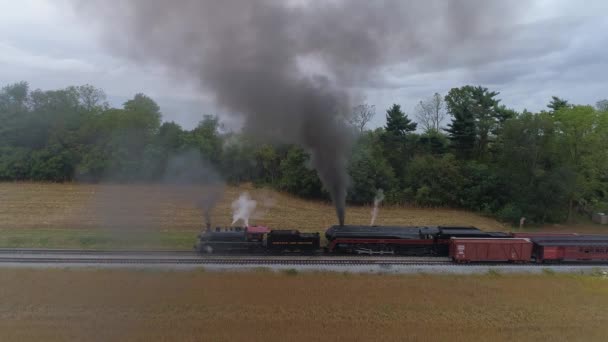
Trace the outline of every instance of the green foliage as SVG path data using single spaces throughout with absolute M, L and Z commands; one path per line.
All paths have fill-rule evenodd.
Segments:
M 31 168 L 31 152 L 29 149 L 18 147 L 0 147 L 0 180 L 6 181 L 9 180 L 27 180 L 30 178 Z
M 496 215 L 498 219 L 504 222 L 507 222 L 513 225 L 517 225 L 521 217 L 524 217 L 523 211 L 514 203 L 508 203 L 498 211 Z
M 484 213 L 489 214 L 496 212 L 508 199 L 505 193 L 505 189 L 504 180 L 499 177 L 496 170 L 486 164 L 475 161 L 468 161 L 461 164 L 460 168 L 460 172 L 462 176 L 462 187 L 459 192 L 458 198 L 459 204 L 463 207 Z
M 413 149 L 411 145 L 410 133 L 416 130 L 417 124 L 411 121 L 405 113 L 401 109 L 399 105 L 395 104 L 387 110 L 386 119 L 386 125 L 384 131 L 381 136 L 383 151 L 387 161 L 393 170 L 399 180 L 403 177 L 405 170 L 405 162 L 411 157 Z
M 197 148 L 204 158 L 218 165 L 220 160 L 222 151 L 222 138 L 220 137 L 219 130 L 220 125 L 217 116 L 205 115 L 203 120 L 199 123 L 197 127 L 186 135 L 186 145 Z
M 448 153 L 449 149 L 449 141 L 448 137 L 444 134 L 440 132 L 431 130 L 431 131 L 426 132 L 417 137 L 416 147 L 415 154 L 430 154 L 435 155 Z
M 311 198 L 327 198 L 327 194 L 323 190 L 321 182 L 316 172 L 309 167 L 309 162 L 310 156 L 300 148 L 294 146 L 290 148 L 285 158 L 281 162 L 280 167 L 281 173 L 281 177 L 279 181 L 279 189 L 304 197 Z
M 458 196 L 463 184 L 464 180 L 460 172 L 458 164 L 454 156 L 450 154 L 439 157 L 429 155 L 419 156 L 415 157 L 408 165 L 406 175 L 406 182 L 411 190 L 414 197 L 413 199 L 416 204 L 423 206 L 429 206 L 433 207 L 454 205 L 459 202 Z
M 505 120 L 515 116 L 515 112 L 503 106 L 499 105 L 500 100 L 495 98 L 500 93 L 491 91 L 486 88 L 479 86 L 476 87 L 468 85 L 463 87 L 451 89 L 445 99 L 449 114 L 453 116 L 452 122 L 447 130 L 458 154 L 463 157 L 469 159 L 473 157 L 484 159 L 487 157 L 488 150 L 495 137 L 499 132 Z
M 276 184 L 279 180 L 281 169 L 280 170 L 282 156 L 280 151 L 272 145 L 264 144 L 255 149 L 254 156 L 257 168 L 257 172 L 255 179 L 258 183 L 271 185 Z
M 387 110 L 386 119 L 386 132 L 391 133 L 397 136 L 405 136 L 408 132 L 416 131 L 417 124 L 408 118 L 408 117 L 401 109 L 400 105 L 394 103 L 393 106 Z
M 475 115 L 472 109 L 473 101 L 472 91 L 474 88 L 470 86 L 466 86 L 461 88 L 454 88 L 449 91 L 445 98 L 448 112 L 452 117 L 452 123 L 448 125 L 448 129 L 446 129 L 452 141 L 454 150 L 461 156 L 468 158 L 473 155 L 476 138 L 476 132 Z
M 563 99 L 560 98 L 556 96 L 552 96 L 552 98 L 550 102 L 547 106 L 547 108 L 551 109 L 552 113 L 556 112 L 562 109 L 570 107 L 570 105 L 567 100 Z
M 596 103 L 596 109 L 601 112 L 608 112 L 608 99 L 603 99 L 605 100 L 601 100 Z
M 393 189 L 397 187 L 397 180 L 390 165 L 384 157 L 382 153 L 382 149 L 378 148 L 380 137 L 380 133 L 376 132 L 366 132 L 361 138 L 354 150 L 349 168 L 349 172 L 352 178 L 352 184 L 348 194 L 348 200 L 354 203 L 362 204 L 372 202 L 378 189 Z
M 549 105 L 551 112 L 532 113 L 525 111 L 519 114 L 500 104 L 499 93 L 480 86 L 465 86 L 451 90 L 445 98 L 447 111 L 453 118 L 445 134 L 434 129 L 420 134 L 415 132 L 417 127 L 397 104 L 386 111 L 386 126 L 373 130 L 363 130 L 353 149 L 348 168 L 351 179 L 347 201 L 356 204 L 370 204 L 379 188 L 384 189 L 387 203 L 410 204 L 431 207 L 443 206 L 465 208 L 495 216 L 516 225 L 522 216 L 532 223 L 564 221 L 577 213 L 608 210 L 608 111 L 601 100 L 595 107 L 570 105 L 567 101 L 554 97 Z M 170 160 L 186 151 L 203 160 L 229 183 L 250 182 L 267 185 L 302 197 L 329 199 L 316 173 L 310 166 L 310 154 L 296 146 L 263 144 L 244 134 L 224 131 L 218 117 L 207 114 L 195 128 L 188 130 L 173 122 L 163 122 L 159 106 L 147 95 L 137 94 L 120 108 L 110 108 L 103 91 L 88 85 L 48 91 L 31 90 L 25 81 L 0 88 L 0 180 L 73 181 L 162 181 L 170 169 Z

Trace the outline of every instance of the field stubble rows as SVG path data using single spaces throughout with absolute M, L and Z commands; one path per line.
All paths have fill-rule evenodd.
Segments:
M 289 339 L 295 341 L 345 340 L 356 341 L 385 340 L 463 340 L 533 340 L 546 339 L 558 341 L 587 340 L 598 341 L 608 336 L 608 317 L 604 314 L 608 302 L 608 280 L 601 277 L 566 275 L 525 275 L 432 276 L 428 275 L 389 276 L 324 273 L 271 273 L 263 271 L 237 274 L 227 273 L 95 270 L 23 270 L 4 270 L 0 274 L 3 286 L 0 292 L 0 329 L 7 340 L 150 340 L 269 341 Z

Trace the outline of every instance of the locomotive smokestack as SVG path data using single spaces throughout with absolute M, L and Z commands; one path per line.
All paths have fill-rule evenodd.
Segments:
M 488 32 L 494 32 L 501 37 L 511 37 L 494 26 L 507 23 L 507 8 L 498 1 L 473 0 L 460 2 L 431 0 L 416 2 L 396 0 L 379 1 L 357 0 L 311 1 L 233 0 L 212 1 L 190 0 L 127 0 L 117 3 L 104 0 L 72 0 L 87 17 L 87 24 L 96 19 L 106 32 L 105 37 L 109 47 L 139 63 L 146 61 L 159 62 L 178 77 L 187 77 L 199 82 L 202 90 L 212 95 L 218 105 L 243 119 L 245 131 L 283 143 L 296 144 L 311 153 L 311 163 L 334 202 L 339 223 L 344 224 L 346 194 L 349 183 L 347 167 L 353 142 L 353 129 L 346 123 L 353 104 L 360 101 L 357 89 L 388 86 L 383 78 L 385 67 L 406 61 L 413 68 L 443 67 L 447 62 L 444 58 L 465 42 L 481 41 L 486 51 L 493 51 L 491 44 L 504 45 L 499 39 L 488 39 Z M 500 20 L 492 20 L 493 15 L 500 15 Z

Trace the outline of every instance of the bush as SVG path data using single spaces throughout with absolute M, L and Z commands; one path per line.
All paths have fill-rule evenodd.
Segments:
M 523 215 L 522 210 L 514 204 L 510 203 L 499 210 L 496 215 L 499 220 L 510 223 L 514 225 L 519 224 L 519 221 Z
M 461 206 L 459 196 L 463 183 L 463 178 L 457 162 L 453 155 L 447 154 L 441 157 L 429 156 L 418 156 L 414 158 L 407 168 L 406 179 L 406 188 L 411 188 L 416 204 L 424 206 Z
M 486 213 L 493 213 L 503 206 L 505 199 L 506 191 L 503 190 L 504 186 L 494 170 L 485 164 L 474 161 L 469 161 L 462 164 L 460 169 L 463 179 L 463 185 L 459 194 L 460 204 L 465 208 Z
M 327 194 L 323 189 L 321 182 L 315 171 L 307 166 L 309 162 L 309 155 L 305 153 L 302 149 L 296 147 L 292 147 L 287 154 L 286 158 L 280 163 L 281 178 L 278 185 L 280 189 L 299 196 L 310 198 L 328 198 Z

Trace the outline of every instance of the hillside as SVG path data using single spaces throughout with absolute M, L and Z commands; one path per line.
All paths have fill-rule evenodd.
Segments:
M 0 183 L 0 247 L 127 248 L 191 248 L 197 233 L 203 226 L 203 212 L 197 205 L 207 189 L 199 187 L 182 187 L 151 185 L 108 185 L 36 183 Z M 247 185 L 239 187 L 225 187 L 219 202 L 212 212 L 213 226 L 229 226 L 232 221 L 231 203 L 246 190 L 258 204 L 256 212 L 250 220 L 251 224 L 265 225 L 274 228 L 286 228 L 321 232 L 337 222 L 333 206 L 329 203 L 305 200 L 267 189 L 260 189 Z M 432 209 L 388 206 L 381 207 L 376 224 L 381 225 L 471 225 L 486 230 L 510 230 L 511 228 L 491 218 L 467 211 L 450 209 Z M 371 209 L 368 205 L 347 208 L 347 224 L 370 224 Z M 586 224 L 577 226 L 561 225 L 542 227 L 546 230 L 565 231 L 599 232 L 605 230 L 604 226 Z
M 200 188 L 179 188 L 168 186 L 144 185 L 102 185 L 23 183 L 1 183 L 0 191 L 0 229 L 24 228 L 67 229 L 100 228 L 139 228 L 164 230 L 199 230 L 203 224 L 202 211 L 195 205 L 206 189 Z M 245 190 L 259 203 L 251 223 L 272 227 L 293 228 L 308 231 L 321 231 L 336 223 L 334 208 L 328 203 L 305 200 L 266 189 L 257 189 L 250 186 L 226 187 L 221 200 L 212 212 L 213 225 L 229 226 L 232 220 L 231 203 Z M 501 230 L 505 227 L 497 221 L 469 212 L 457 210 L 392 207 L 381 207 L 377 221 L 378 225 L 472 225 L 489 230 Z M 370 224 L 371 208 L 366 206 L 347 208 L 347 224 Z

